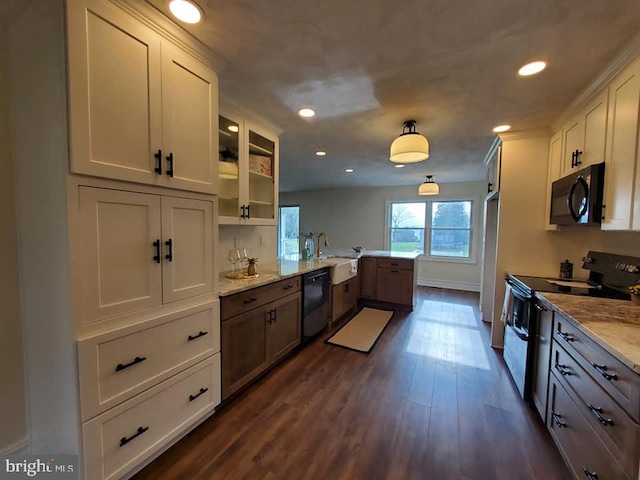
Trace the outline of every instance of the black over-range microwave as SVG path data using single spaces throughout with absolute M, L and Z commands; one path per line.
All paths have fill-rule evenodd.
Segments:
M 550 218 L 550 223 L 560 225 L 574 225 L 597 226 L 601 225 L 604 184 L 604 163 L 589 166 L 560 179 L 552 183 Z

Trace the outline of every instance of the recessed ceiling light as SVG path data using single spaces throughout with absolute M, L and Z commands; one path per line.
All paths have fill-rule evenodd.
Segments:
M 315 154 L 317 156 L 326 156 L 326 152 L 324 151 L 316 151 Z
M 399 164 L 395 165 L 395 168 L 403 168 L 406 166 L 403 164 Z
M 535 61 L 521 67 L 518 71 L 519 76 L 528 76 L 536 74 L 542 72 L 547 66 L 546 62 L 542 61 Z
M 346 171 L 344 172 L 349 173 L 354 173 L 354 169 L 348 168 L 344 170 Z
M 236 125 L 230 125 L 227 127 L 229 131 L 236 133 L 239 132 L 239 127 Z
M 511 129 L 511 125 L 499 125 L 495 127 L 491 130 L 495 133 L 500 133 L 505 132 Z
M 301 108 L 297 111 L 298 115 L 305 118 L 309 118 L 315 116 L 315 112 L 312 108 L 304 107 L 306 108 Z
M 203 13 L 199 6 L 190 0 L 170 0 L 168 3 L 169 9 L 174 16 L 179 20 L 185 23 L 192 24 L 196 24 L 201 22 L 203 17 Z

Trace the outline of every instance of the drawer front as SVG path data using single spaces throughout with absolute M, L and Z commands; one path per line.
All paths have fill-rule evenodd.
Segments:
M 377 258 L 377 264 L 378 268 L 394 269 L 407 270 L 413 270 L 414 266 L 414 260 L 404 259 L 399 259 Z
M 562 385 L 552 374 L 550 377 L 547 425 L 556 445 L 576 479 L 589 479 L 585 471 L 596 475 L 590 477 L 599 480 L 630 480 L 622 469 L 599 439 L 587 421 Z
M 78 347 L 82 409 L 82 419 L 86 420 L 124 401 L 180 371 L 220 351 L 220 335 L 219 300 L 211 303 L 169 315 L 141 325 L 112 332 L 80 341 Z
M 554 330 L 554 338 L 565 348 L 574 355 L 574 357 L 583 367 L 623 408 L 635 421 L 640 421 L 640 376 L 603 349 L 584 334 L 570 321 L 560 315 L 556 315 L 556 322 Z
M 221 318 L 225 320 L 239 314 L 250 310 L 254 308 L 271 302 L 290 294 L 301 290 L 301 277 L 297 276 L 259 287 L 226 297 L 221 298 Z
M 406 305 L 411 305 L 413 296 L 413 285 L 414 277 L 413 272 L 407 270 L 378 268 L 377 273 L 377 279 L 376 296 L 378 301 Z
M 83 424 L 83 435 L 85 470 L 85 478 L 96 479 L 113 479 L 120 478 L 173 438 L 212 410 L 220 401 L 220 353 L 175 376 L 146 392 Z
M 565 381 L 577 395 L 574 399 L 583 414 L 589 421 L 594 431 L 609 448 L 612 453 L 630 476 L 637 468 L 637 461 L 638 453 L 636 448 L 639 430 L 638 426 L 616 403 L 585 371 L 569 354 L 554 341 L 552 356 L 551 368 L 557 377 Z

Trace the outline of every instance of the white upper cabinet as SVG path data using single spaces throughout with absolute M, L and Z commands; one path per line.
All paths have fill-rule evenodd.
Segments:
M 219 118 L 219 140 L 220 144 L 219 161 L 220 185 L 219 224 L 258 225 L 276 225 L 278 205 L 278 137 L 231 112 L 224 112 Z
M 564 125 L 562 139 L 562 157 L 559 175 L 556 179 L 567 175 L 576 170 L 595 164 L 603 162 L 605 157 L 605 149 L 607 120 L 608 90 L 606 89 L 577 115 Z
M 549 165 L 547 189 L 545 216 L 545 230 L 557 230 L 557 225 L 551 224 L 550 220 L 551 196 L 552 182 L 561 177 L 562 147 L 563 136 L 562 131 L 555 134 L 550 140 L 549 155 Z
M 197 295 L 213 292 L 213 240 L 214 202 L 89 187 L 79 187 L 79 215 L 78 230 L 81 248 L 79 265 L 82 269 L 82 324 L 87 324 L 165 304 Z
M 217 157 L 218 146 L 217 125 L 218 87 L 216 74 L 205 65 L 179 50 L 113 4 L 96 0 L 68 0 L 68 49 L 71 162 L 71 172 L 206 193 L 217 193 Z
M 640 207 L 638 198 L 640 186 L 638 170 L 638 135 L 640 104 L 640 59 L 637 59 L 615 78 L 610 87 L 609 121 L 605 175 L 605 205 L 603 216 L 602 229 L 609 230 L 621 230 L 640 229 Z

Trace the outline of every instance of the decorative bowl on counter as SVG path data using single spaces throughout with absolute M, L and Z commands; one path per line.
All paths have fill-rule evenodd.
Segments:
M 365 247 L 358 246 L 356 247 L 352 247 L 353 250 L 357 253 L 359 253 L 365 250 Z

